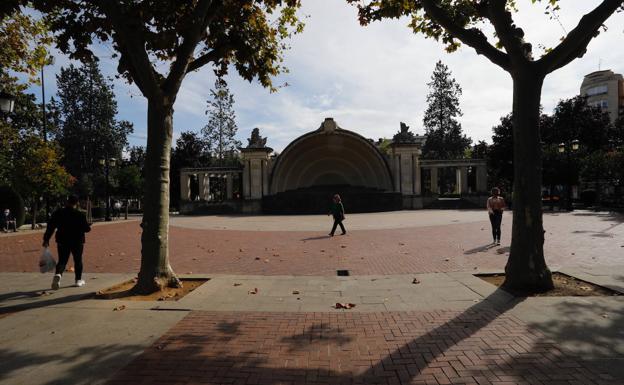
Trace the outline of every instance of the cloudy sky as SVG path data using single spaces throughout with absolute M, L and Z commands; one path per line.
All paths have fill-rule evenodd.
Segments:
M 441 44 L 412 33 L 407 27 L 408 20 L 389 20 L 361 28 L 357 21 L 356 10 L 343 0 L 304 0 L 301 14 L 306 16 L 306 30 L 292 39 L 291 48 L 285 55 L 285 63 L 291 72 L 277 78 L 276 84 L 286 82 L 290 85 L 273 94 L 254 83 L 248 83 L 232 73 L 226 78 L 234 95 L 240 139 L 244 142 L 254 127 L 259 127 L 263 136 L 268 136 L 268 145 L 279 151 L 299 135 L 317 128 L 325 117 L 333 117 L 342 128 L 353 130 L 369 138 L 390 137 L 399 129 L 399 122 L 404 121 L 419 134 L 423 134 L 422 121 L 428 82 L 437 59 L 447 64 L 462 88 L 461 107 L 464 113 L 461 122 L 465 133 L 473 139 L 491 141 L 492 127 L 511 110 L 512 94 L 510 76 L 467 46 L 452 54 L 446 54 Z M 607 30 L 591 42 L 586 55 L 548 77 L 543 89 L 542 102 L 546 112 L 550 112 L 558 100 L 576 95 L 584 75 L 600 68 L 624 73 L 624 13 L 619 13 L 608 19 Z M 554 46 L 561 37 L 575 26 L 581 16 L 597 4 L 598 0 L 564 0 L 557 20 L 550 20 L 544 13 L 544 7 L 531 5 L 529 0 L 520 0 L 520 12 L 513 17 L 525 32 L 525 38 L 535 46 Z M 186 77 L 175 106 L 174 126 L 175 136 L 186 130 L 199 131 L 206 122 L 206 100 L 214 83 L 214 76 L 209 68 Z M 120 118 L 134 122 L 135 132 L 129 139 L 132 145 L 144 145 L 146 134 L 146 103 L 137 88 L 115 79 L 115 90 L 119 105 Z M 46 85 L 48 94 L 56 92 L 54 74 L 69 62 L 65 57 L 57 56 L 55 65 L 46 70 Z M 96 49 L 100 56 L 104 74 L 115 75 L 116 62 L 110 57 L 112 51 L 105 45 Z

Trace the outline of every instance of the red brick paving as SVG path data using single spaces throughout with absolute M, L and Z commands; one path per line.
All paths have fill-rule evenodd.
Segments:
M 532 385 L 613 384 L 617 382 L 611 376 L 593 371 L 577 358 L 566 355 L 553 344 L 515 318 L 476 306 L 465 312 L 444 311 L 426 312 L 351 313 L 244 313 L 192 312 L 114 377 L 108 385 L 165 383 L 174 384 L 413 384 L 431 385 L 450 384 L 495 385 L 528 384 Z
M 507 247 L 480 250 L 489 240 L 489 223 L 484 221 L 465 224 L 397 229 L 351 231 L 347 235 L 327 238 L 324 233 L 289 231 L 255 232 L 251 231 L 190 229 L 172 226 L 170 232 L 170 252 L 172 265 L 177 272 L 276 275 L 286 274 L 303 275 L 334 275 L 337 269 L 348 269 L 353 274 L 399 274 L 472 270 L 476 267 L 483 269 L 502 269 L 506 263 Z M 596 227 L 596 221 L 585 223 L 582 216 L 567 217 L 563 220 L 554 217 L 547 218 L 547 241 L 545 247 L 548 262 L 551 267 L 560 265 L 621 264 L 621 248 L 616 239 L 596 237 L 610 233 L 593 233 L 604 230 Z M 140 229 L 138 220 L 104 225 L 96 225 L 88 235 L 85 250 L 85 272 L 136 272 L 139 266 L 140 250 Z M 37 261 L 41 248 L 41 232 L 21 235 L 0 237 L 0 271 L 37 271 Z M 503 247 L 509 239 L 510 224 L 503 225 Z M 604 226 L 615 227 L 606 222 Z

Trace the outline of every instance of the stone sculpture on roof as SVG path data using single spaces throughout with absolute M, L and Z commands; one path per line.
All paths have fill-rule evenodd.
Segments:
M 251 137 L 246 140 L 248 140 L 248 144 L 247 148 L 266 148 L 267 137 L 261 137 L 259 133 L 259 128 L 254 128 L 251 133 Z
M 404 122 L 400 122 L 400 131 L 393 136 L 393 144 L 414 144 L 418 142 L 416 137 L 413 132 L 409 131 L 409 127 Z

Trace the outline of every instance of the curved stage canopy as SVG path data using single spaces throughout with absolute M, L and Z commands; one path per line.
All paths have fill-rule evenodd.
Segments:
M 298 190 L 322 186 L 330 186 L 341 185 L 354 186 L 381 191 L 393 191 L 393 185 L 390 170 L 386 161 L 378 149 L 368 140 L 356 133 L 338 128 L 332 120 L 326 120 L 320 129 L 306 134 L 298 138 L 288 145 L 278 158 L 272 172 L 270 182 L 270 193 L 275 194 L 292 190 Z

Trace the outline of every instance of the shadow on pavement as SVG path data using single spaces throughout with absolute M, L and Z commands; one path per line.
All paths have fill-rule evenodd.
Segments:
M 28 310 L 69 303 L 78 301 L 89 298 L 94 296 L 94 292 L 84 293 L 64 296 L 57 298 L 52 298 L 44 300 L 36 301 L 14 305 L 0 307 L 0 314 L 5 314 Z M 14 293 L 10 293 L 6 295 L 16 294 Z M 15 293 L 21 293 L 20 291 Z
M 288 322 L 284 326 L 291 335 L 277 340 L 277 330 L 268 333 L 258 324 L 258 320 L 273 321 L 274 313 L 261 313 L 235 327 L 242 332 L 228 345 L 218 345 L 220 330 L 192 329 L 187 322 L 180 328 L 181 334 L 171 333 L 163 337 L 114 377 L 108 384 L 125 384 L 129 381 L 156 381 L 173 382 L 178 378 L 190 378 L 215 384 L 235 382 L 270 384 L 366 384 L 449 383 L 449 379 L 458 384 L 521 383 L 538 384 L 555 382 L 559 384 L 613 384 L 613 378 L 597 373 L 586 367 L 581 359 L 564 354 L 553 342 L 530 330 L 526 325 L 505 313 L 525 299 L 510 299 L 508 294 L 498 291 L 461 313 L 447 311 L 343 314 L 320 314 L 306 315 L 315 323 L 297 334 L 301 321 L 296 315 L 284 316 Z M 350 326 L 352 319 L 370 319 L 364 337 L 360 331 L 356 339 Z M 327 324 L 334 318 L 346 323 L 345 327 L 336 329 Z M 384 346 L 395 346 L 383 355 Z M 148 374 L 151 369 L 158 371 L 158 376 Z M 205 315 L 208 323 L 214 314 Z M 386 322 L 395 328 L 384 329 Z M 137 370 L 142 370 L 146 375 L 137 375 Z M 201 322 L 200 318 L 193 318 L 193 322 Z
M 11 350 L 0 348 L 0 383 L 55 385 L 62 384 L 91 384 L 104 382 L 101 375 L 113 373 L 130 361 L 143 350 L 143 346 L 111 344 L 84 347 L 74 351 L 70 354 L 61 354 L 53 353 L 54 349 L 50 349 L 51 353 L 47 354 Z M 53 373 L 47 373 L 43 368 L 49 369 L 54 368 Z
M 497 246 L 493 243 L 488 243 L 488 244 L 471 249 L 464 252 L 465 255 L 469 255 L 487 251 L 491 249 L 496 247 Z

